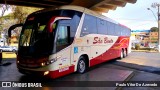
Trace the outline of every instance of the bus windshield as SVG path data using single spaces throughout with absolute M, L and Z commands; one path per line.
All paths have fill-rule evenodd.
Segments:
M 21 34 L 20 45 L 21 46 L 32 46 L 37 42 L 42 40 L 50 36 L 49 35 L 49 34 L 47 30 L 47 24 L 48 20 L 44 20 L 42 19 L 40 20 L 38 21 L 40 22 L 31 21 L 27 22 L 25 26 L 24 25 L 24 29 Z
M 23 52 L 23 55 L 28 53 L 29 54 L 34 54 L 32 53 L 38 54 L 51 53 L 53 49 L 53 44 L 54 30 L 56 26 L 56 23 L 54 23 L 52 28 L 53 30 L 53 32 L 50 32 L 46 29 L 48 29 L 48 25 L 50 20 L 53 16 L 57 16 L 59 13 L 57 10 L 56 12 L 52 13 L 54 12 L 40 13 L 36 15 L 32 15 L 27 18 L 26 22 L 23 27 L 21 33 L 19 41 L 19 48 L 20 46 L 19 50 L 21 55 Z M 26 50 L 25 51 L 25 52 L 22 51 Z
M 33 29 L 33 25 L 26 25 L 25 30 L 24 29 L 22 33 L 21 33 L 20 46 L 29 46 L 31 38 L 31 36 Z
M 28 16 L 24 25 L 23 26 L 20 36 L 19 42 L 19 46 L 18 55 L 21 56 L 37 56 L 47 55 L 45 54 L 50 55 L 57 52 L 55 50 L 57 49 L 56 45 L 54 45 L 56 38 L 55 38 L 57 31 L 58 26 L 59 28 L 59 20 L 58 20 L 55 22 L 51 21 L 56 17 L 65 17 L 72 18 L 66 23 L 73 26 L 66 26 L 71 29 L 70 33 L 71 35 L 69 36 L 70 40 L 70 43 L 73 42 L 74 37 L 77 29 L 76 29 L 79 24 L 80 16 L 81 18 L 82 13 L 76 11 L 70 10 L 53 10 L 51 11 L 40 11 L 32 14 Z

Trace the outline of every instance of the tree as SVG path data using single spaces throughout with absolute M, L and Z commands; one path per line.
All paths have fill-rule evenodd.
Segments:
M 40 8 L 27 7 L 21 6 L 14 6 L 12 7 L 13 11 L 12 9 L 13 13 L 12 11 L 11 16 L 13 16 L 13 19 L 17 21 L 14 22 L 14 24 L 24 23 L 25 20 L 28 15 L 36 11 L 42 9 Z M 19 28 L 14 28 L 16 29 L 12 30 L 12 35 L 11 33 L 12 37 L 16 37 L 17 41 L 19 39 L 19 35 L 22 29 L 21 27 L 17 27 Z
M 3 26 L 4 17 L 3 17 L 6 11 L 9 10 L 10 6 L 11 5 L 1 4 L 0 5 L 0 31 L 3 30 L 2 24 Z
M 0 4 L 0 7 L 1 13 L 0 17 L 4 16 L 5 12 L 10 8 L 10 5 L 2 4 Z
M 5 16 L 4 16 L 6 11 L 12 8 L 10 7 L 12 6 L 4 4 L 0 4 L 0 39 L 1 37 L 2 39 L 1 34 L 5 29 L 4 25 L 6 25 L 5 21 L 7 21 L 5 20 L 11 17 Z M 8 24 L 8 23 L 7 22 L 7 24 Z
M 13 11 L 13 15 L 14 19 L 17 19 L 17 23 L 24 23 L 25 20 L 27 16 L 31 13 L 41 9 L 41 8 L 25 7 L 23 6 L 14 6 L 13 9 L 14 13 Z
M 157 27 L 153 27 L 149 30 L 151 30 L 151 32 L 158 32 L 158 28 Z
M 5 37 L 3 37 L 7 39 L 7 35 L 8 31 L 7 31 L 10 26 L 18 23 L 24 23 L 25 20 L 27 16 L 31 13 L 35 11 L 40 10 L 39 8 L 24 7 L 20 6 L 15 6 L 0 4 L 0 16 L 1 14 L 0 19 L 0 30 L 1 30 L 0 32 L 4 34 Z M 20 28 L 15 28 L 17 29 L 13 30 L 14 36 L 18 38 L 17 39 L 19 38 L 19 34 L 21 30 Z M 5 15 L 5 12 L 8 10 L 11 9 L 12 11 L 13 12 L 7 15 Z

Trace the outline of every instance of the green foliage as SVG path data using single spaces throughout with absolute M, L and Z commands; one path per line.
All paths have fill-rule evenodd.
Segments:
M 26 18 L 29 14 L 38 10 L 40 10 L 40 8 L 34 8 L 28 7 L 16 6 L 8 5 L 0 4 L 0 32 L 8 33 L 7 32 L 8 29 L 11 25 L 19 23 L 24 23 L 24 22 Z M 19 34 L 21 30 L 22 29 L 17 28 L 16 30 L 15 28 L 15 32 L 14 37 L 15 35 L 18 39 L 19 38 Z M 12 13 L 9 14 L 4 16 L 4 13 L 8 10 L 12 10 Z
M 13 17 L 12 16 L 8 14 L 9 15 L 5 15 L 5 13 L 7 10 L 11 10 L 12 8 L 12 6 L 11 5 L 1 4 L 0 5 L 0 15 L 1 13 L 0 18 L 0 32 L 5 32 L 5 29 L 6 31 L 11 24 L 11 22 L 10 24 L 11 19 L 13 19 Z M 12 21 L 13 21 L 14 20 L 12 20 Z
M 135 44 L 135 49 L 138 50 L 140 49 L 140 44 Z
M 17 6 L 13 8 L 14 13 L 13 11 L 13 17 L 18 20 L 17 23 L 24 23 L 25 20 L 28 15 L 38 10 L 40 10 L 40 8 L 24 7 L 20 6 Z
M 149 30 L 151 30 L 151 32 L 158 32 L 158 28 L 157 27 L 153 27 Z
M 151 41 L 151 43 L 158 43 L 158 39 L 157 41 Z
M 151 38 L 151 40 L 158 40 L 158 38 Z
M 11 7 L 10 5 L 2 4 L 0 4 L 0 11 L 1 9 L 0 15 L 1 13 L 0 17 L 4 16 L 5 12 Z
M 12 25 L 16 22 L 14 20 L 12 16 L 13 15 L 7 14 L 9 15 L 2 16 L 0 19 L 0 32 L 2 32 L 6 33 L 8 31 L 4 31 L 6 30 Z
M 148 50 L 146 51 L 153 50 L 151 48 L 147 47 L 143 48 L 140 48 L 136 51 L 141 50 Z M 132 47 L 131 49 L 133 50 L 137 50 L 136 49 Z
M 2 32 L 3 28 L 0 24 L 0 32 L 1 30 Z
M 143 50 L 152 51 L 150 50 L 154 51 L 156 49 L 147 47 L 145 48 L 140 48 L 140 50 Z

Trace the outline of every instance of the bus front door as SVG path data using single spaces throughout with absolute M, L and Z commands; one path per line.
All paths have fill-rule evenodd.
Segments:
M 57 60 L 59 63 L 58 68 L 59 66 L 59 72 L 68 72 L 69 74 L 71 63 L 70 64 L 71 60 L 71 51 L 72 47 L 70 45 L 70 26 L 66 24 L 59 24 L 57 33 L 56 48 L 57 55 L 56 53 Z

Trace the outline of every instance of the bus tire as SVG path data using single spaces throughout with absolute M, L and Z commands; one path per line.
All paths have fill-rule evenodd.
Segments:
M 120 59 L 123 59 L 124 57 L 124 51 L 125 50 L 121 49 Z
M 126 53 L 126 58 L 128 56 L 128 52 L 126 47 L 125 51 Z
M 124 59 L 127 55 L 127 53 L 126 49 L 123 49 L 123 57 Z
M 82 56 L 79 58 L 79 60 L 77 66 L 77 72 L 81 74 L 85 73 L 87 69 L 87 67 L 86 58 Z

